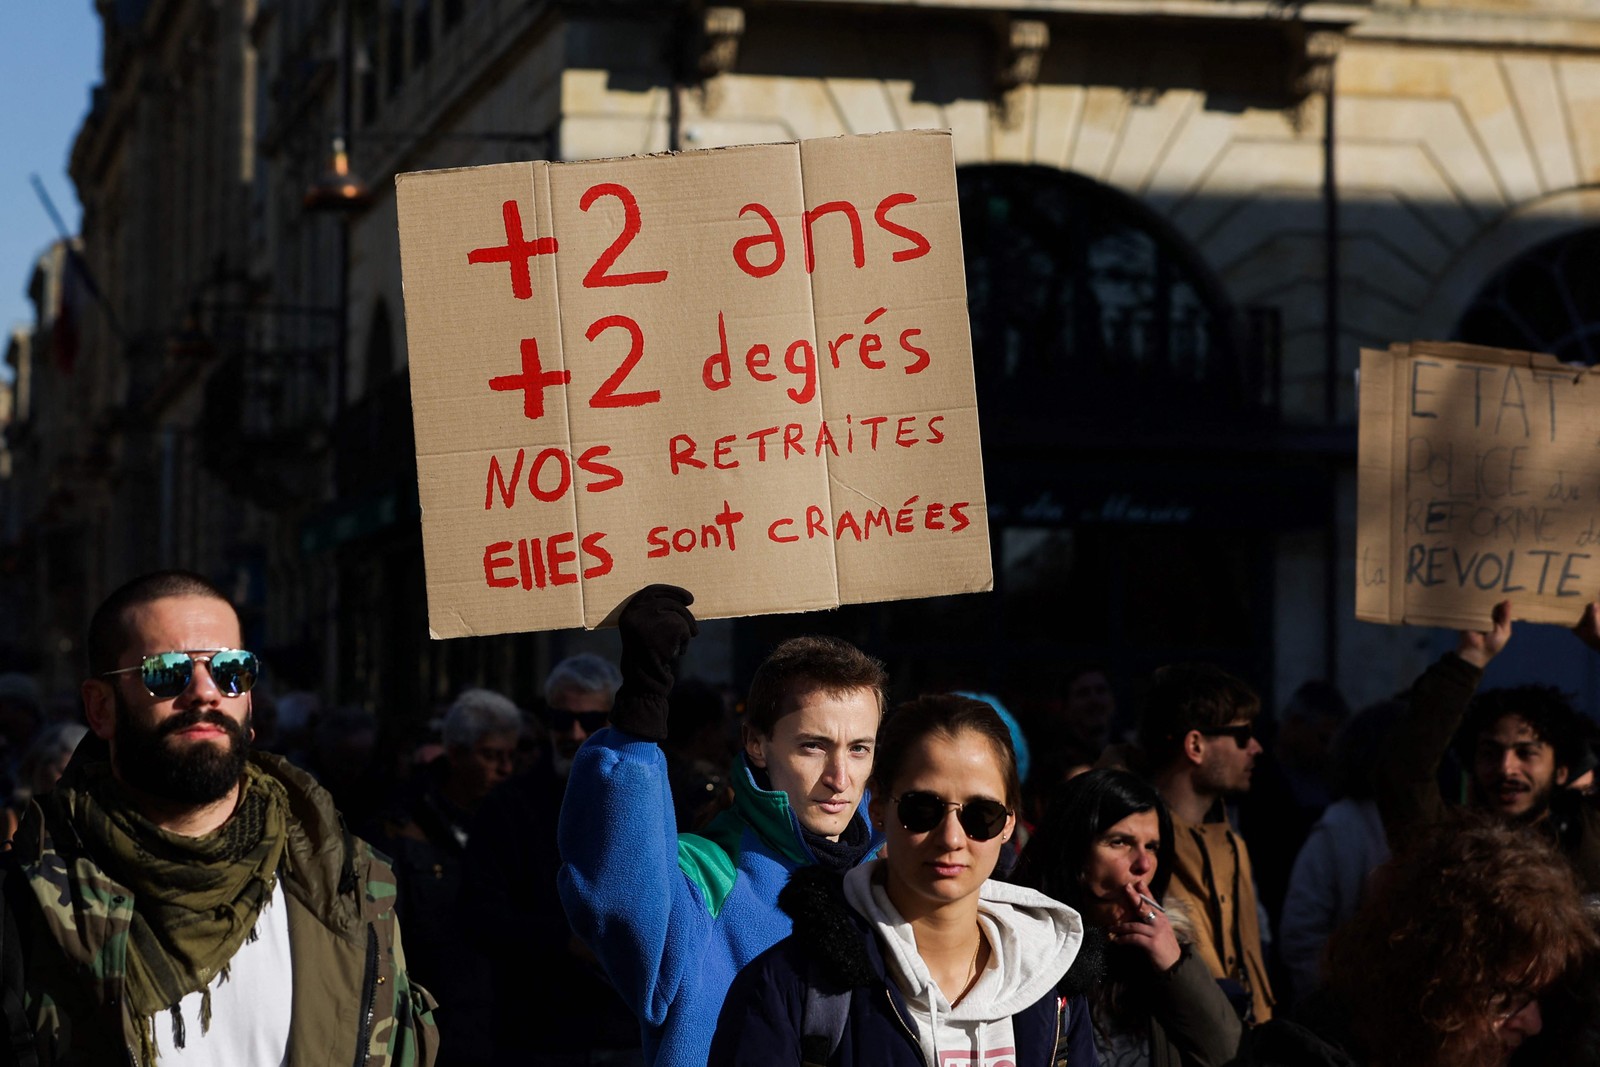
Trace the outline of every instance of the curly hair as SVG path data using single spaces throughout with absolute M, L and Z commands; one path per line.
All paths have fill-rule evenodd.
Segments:
M 1583 718 L 1574 708 L 1569 697 L 1557 688 L 1543 685 L 1523 685 L 1482 691 L 1473 698 L 1462 726 L 1456 736 L 1457 751 L 1464 764 L 1470 768 L 1475 756 L 1475 747 L 1481 735 L 1492 730 L 1501 719 L 1514 714 L 1525 720 L 1537 738 L 1552 747 L 1556 767 L 1572 768 L 1582 757 Z
M 1449 1067 L 1504 1063 L 1506 1052 L 1497 1034 L 1497 1007 L 1539 994 L 1595 957 L 1600 939 L 1586 914 L 1571 867 L 1552 847 L 1523 828 L 1511 828 L 1477 813 L 1461 810 L 1410 850 L 1378 870 L 1370 893 L 1353 919 L 1331 937 L 1325 962 L 1330 991 L 1347 1012 L 1355 1037 L 1373 1054 L 1373 1065 Z

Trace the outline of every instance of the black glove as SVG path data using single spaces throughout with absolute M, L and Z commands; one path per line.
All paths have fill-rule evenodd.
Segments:
M 683 588 L 657 583 L 641 590 L 630 599 L 618 617 L 622 641 L 621 670 L 623 681 L 610 714 L 611 724 L 637 736 L 660 742 L 666 740 L 668 723 L 668 695 L 673 687 L 675 664 L 699 628 L 688 607 L 694 596 Z

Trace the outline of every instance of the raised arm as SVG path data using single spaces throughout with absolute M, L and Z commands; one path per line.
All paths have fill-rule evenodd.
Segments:
M 1461 631 L 1456 648 L 1422 674 L 1412 688 L 1409 703 L 1385 745 L 1377 766 L 1377 801 L 1384 824 L 1392 843 L 1399 846 L 1407 837 L 1439 821 L 1446 809 L 1437 784 L 1438 769 L 1488 663 L 1510 640 L 1512 628 L 1511 602 L 1502 600 L 1492 611 L 1490 627 L 1484 631 Z
M 1600 652 L 1600 599 L 1587 605 L 1578 623 L 1572 627 L 1572 632 L 1591 649 Z
M 622 997 L 642 1020 L 657 1027 L 663 1022 L 681 978 L 699 964 L 694 952 L 711 917 L 679 869 L 676 824 L 665 759 L 657 743 L 666 737 L 667 706 L 676 660 L 698 628 L 688 608 L 693 596 L 677 587 L 654 585 L 635 595 L 620 615 L 623 684 L 614 703 L 610 727 L 593 735 L 574 758 L 559 822 L 558 842 L 563 862 L 559 882 L 562 903 L 576 933 L 597 956 Z

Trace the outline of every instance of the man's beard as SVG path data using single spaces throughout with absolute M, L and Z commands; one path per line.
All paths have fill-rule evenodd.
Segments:
M 1558 787 L 1552 783 L 1542 786 L 1535 784 L 1528 784 L 1526 789 L 1530 797 L 1530 807 L 1519 813 L 1509 813 L 1500 808 L 1495 799 L 1499 791 L 1498 780 L 1491 791 L 1485 791 L 1480 784 L 1479 792 L 1485 806 L 1495 811 L 1514 825 L 1526 825 L 1537 823 L 1547 815 Z
M 194 709 L 176 713 L 152 728 L 140 725 L 120 692 L 116 692 L 115 768 L 124 784 L 155 798 L 177 804 L 204 805 L 222 799 L 236 786 L 242 776 L 248 752 L 250 716 L 241 724 L 219 711 Z M 167 740 L 174 732 L 204 723 L 224 729 L 228 744 L 223 748 L 204 741 L 172 746 Z
M 1249 792 L 1251 785 L 1251 778 L 1236 769 L 1230 773 L 1224 769 L 1202 765 L 1194 780 L 1197 791 L 1209 796 L 1238 796 Z

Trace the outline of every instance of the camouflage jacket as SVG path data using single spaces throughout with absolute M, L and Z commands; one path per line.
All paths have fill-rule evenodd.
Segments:
M 394 909 L 395 883 L 391 868 L 368 844 L 346 832 L 328 794 L 308 775 L 275 756 L 256 753 L 250 758 L 284 784 L 290 799 L 289 838 L 280 873 L 288 914 L 293 973 L 289 1060 L 296 1067 L 430 1067 L 438 1050 L 430 996 L 408 978 Z M 23 949 L 24 1007 L 42 1065 L 137 1064 L 138 1033 L 123 996 L 128 924 L 135 905 L 131 892 L 111 878 L 88 853 L 75 827 L 71 770 L 58 789 L 30 806 L 17 835 L 4 895 Z

